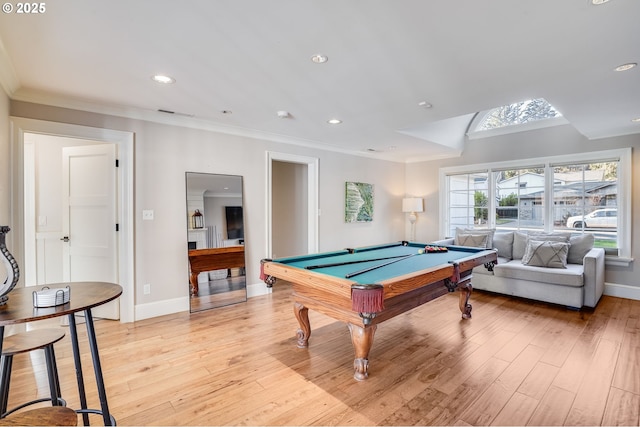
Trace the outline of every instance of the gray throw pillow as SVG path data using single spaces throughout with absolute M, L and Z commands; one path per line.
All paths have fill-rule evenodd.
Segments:
M 497 250 L 498 256 L 511 260 L 513 257 L 513 250 L 514 232 L 495 232 L 493 240 L 493 247 Z
M 458 235 L 463 234 L 474 234 L 478 235 L 480 234 L 484 234 L 488 235 L 485 247 L 489 249 L 493 248 L 493 240 L 495 229 L 479 228 L 481 229 L 470 228 L 466 228 L 456 227 L 456 233 L 455 240 L 454 244 L 461 245 L 458 241 Z
M 579 235 L 573 236 L 570 239 L 570 245 L 567 261 L 570 264 L 583 264 L 583 260 L 585 255 L 593 248 L 595 239 L 592 234 L 583 234 Z
M 516 231 L 514 234 L 514 238 L 512 256 L 513 259 L 522 259 L 524 255 L 527 246 L 528 234 L 525 232 Z
M 566 268 L 569 243 L 550 241 L 543 241 L 528 239 L 527 246 L 522 261 L 523 265 L 535 266 L 553 268 Z
M 455 244 L 462 246 L 474 247 L 479 248 L 486 248 L 488 236 L 487 234 L 463 234 L 461 233 L 456 236 L 457 243 Z
M 569 243 L 570 235 L 569 233 L 550 233 L 538 231 L 514 231 L 513 255 L 513 259 L 522 259 L 526 250 L 527 242 L 529 238 L 542 241 L 556 241 Z

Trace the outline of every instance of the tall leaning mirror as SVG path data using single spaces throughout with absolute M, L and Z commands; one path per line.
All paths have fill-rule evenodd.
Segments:
M 186 209 L 189 270 L 189 279 L 190 311 L 195 312 L 247 301 L 245 268 L 243 198 L 243 180 L 241 176 L 186 172 Z

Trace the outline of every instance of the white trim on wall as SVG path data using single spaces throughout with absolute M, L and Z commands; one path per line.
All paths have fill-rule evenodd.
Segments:
M 119 234 L 118 242 L 119 258 L 119 283 L 124 290 L 120 298 L 120 322 L 131 322 L 135 320 L 134 305 L 135 286 L 134 245 L 134 202 L 133 198 L 134 156 L 134 134 L 129 132 L 98 128 L 17 117 L 10 117 L 12 143 L 11 147 L 12 205 L 11 220 L 12 224 L 13 254 L 19 262 L 24 262 L 25 257 L 23 236 L 25 232 L 24 215 L 24 133 L 33 133 L 94 140 L 115 143 L 118 148 L 119 170 L 120 174 L 118 182 L 118 212 Z
M 265 226 L 266 232 L 266 251 L 268 259 L 272 257 L 272 167 L 273 161 L 278 161 L 302 164 L 307 165 L 308 203 L 308 224 L 307 229 L 308 253 L 317 253 L 319 245 L 318 238 L 319 207 L 318 180 L 318 167 L 319 159 L 311 157 L 268 151 L 266 153 L 266 169 L 267 173 L 266 182 L 266 222 Z

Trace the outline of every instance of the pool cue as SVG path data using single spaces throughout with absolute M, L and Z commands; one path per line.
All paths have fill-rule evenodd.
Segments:
M 406 255 L 398 259 L 394 259 L 394 260 L 371 267 L 351 273 L 345 275 L 345 278 L 349 278 L 380 268 L 403 260 L 420 254 L 421 253 L 413 253 L 415 254 Z
M 398 255 L 396 256 L 392 256 L 372 259 L 354 260 L 350 261 L 322 264 L 307 266 L 304 268 L 309 270 L 316 269 L 328 267 L 332 267 L 353 264 L 358 263 L 378 261 L 397 258 L 405 257 L 408 255 Z

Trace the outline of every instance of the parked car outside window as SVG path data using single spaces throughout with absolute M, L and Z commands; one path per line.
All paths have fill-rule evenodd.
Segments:
M 566 226 L 569 228 L 617 228 L 617 208 L 606 208 L 596 210 L 586 215 L 572 216 L 568 218 Z

